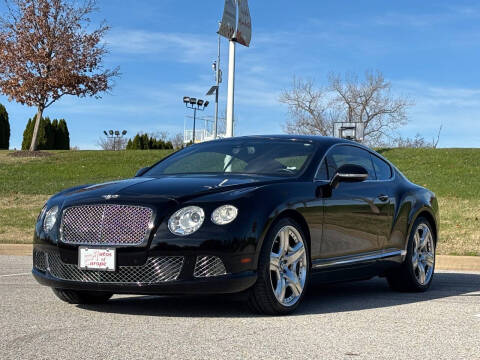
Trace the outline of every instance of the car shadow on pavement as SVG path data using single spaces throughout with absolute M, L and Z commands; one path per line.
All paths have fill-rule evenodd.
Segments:
M 293 315 L 321 314 L 341 312 L 356 311 L 415 303 L 458 296 L 480 296 L 480 274 L 470 273 L 451 273 L 444 272 L 435 274 L 434 281 L 430 289 L 424 293 L 401 293 L 390 290 L 385 280 L 378 278 L 366 281 L 348 282 L 327 285 L 321 284 L 313 278 L 303 303 Z M 207 296 L 116 296 L 105 305 L 79 305 L 78 307 L 86 310 L 107 313 L 152 316 L 183 317 L 250 317 L 254 316 L 245 305 L 245 298 L 233 295 L 211 295 Z

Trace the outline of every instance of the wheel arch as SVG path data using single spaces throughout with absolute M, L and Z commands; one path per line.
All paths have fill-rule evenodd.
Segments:
M 431 225 L 434 236 L 435 245 L 437 244 L 438 240 L 438 226 L 437 221 L 435 215 L 431 209 L 427 207 L 422 207 L 424 208 L 419 209 L 411 218 L 409 226 L 408 236 L 410 236 L 414 223 L 416 222 L 418 218 L 422 217 L 426 219 L 430 224 Z
M 311 263 L 311 239 L 310 230 L 307 222 L 303 216 L 300 212 L 294 209 L 289 208 L 280 212 L 273 217 L 271 219 L 264 230 L 261 239 L 259 243 L 259 252 L 263 244 L 265 239 L 268 235 L 270 231 L 277 222 L 285 218 L 290 218 L 296 222 L 301 226 L 302 230 L 305 235 L 309 253 L 309 260 Z

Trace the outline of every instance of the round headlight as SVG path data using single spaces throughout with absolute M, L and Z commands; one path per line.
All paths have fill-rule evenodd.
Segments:
M 47 232 L 51 231 L 56 223 L 58 211 L 58 206 L 53 206 L 53 207 L 49 209 L 46 213 L 43 225 L 44 231 Z
M 202 208 L 195 206 L 189 206 L 176 211 L 170 218 L 168 224 L 169 229 L 173 234 L 183 236 L 189 235 L 193 233 L 199 229 L 203 223 L 204 219 L 204 212 Z
M 231 205 L 223 205 L 214 210 L 211 217 L 212 222 L 218 225 L 224 225 L 228 224 L 234 220 L 237 216 L 238 214 L 238 210 L 235 206 Z

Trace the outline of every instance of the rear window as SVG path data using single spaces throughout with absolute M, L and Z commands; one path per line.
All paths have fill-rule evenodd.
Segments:
M 372 159 L 377 178 L 377 180 L 387 180 L 391 178 L 392 176 L 392 171 L 390 165 L 378 157 L 374 155 L 372 155 Z

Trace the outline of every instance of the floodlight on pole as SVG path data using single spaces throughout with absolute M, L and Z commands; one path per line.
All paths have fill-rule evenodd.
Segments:
M 113 149 L 114 151 L 118 150 L 117 147 L 117 141 L 122 138 L 128 133 L 126 132 L 128 131 L 124 130 L 121 132 L 118 130 L 109 130 L 108 133 L 105 129 L 103 132 L 108 139 L 112 139 L 113 141 Z
M 186 96 L 182 98 L 184 103 L 186 107 L 190 109 L 194 110 L 194 115 L 192 140 L 194 144 L 195 143 L 196 121 L 196 114 L 197 110 L 204 111 L 204 109 L 208 106 L 209 102 L 202 99 L 199 99 L 191 97 Z

